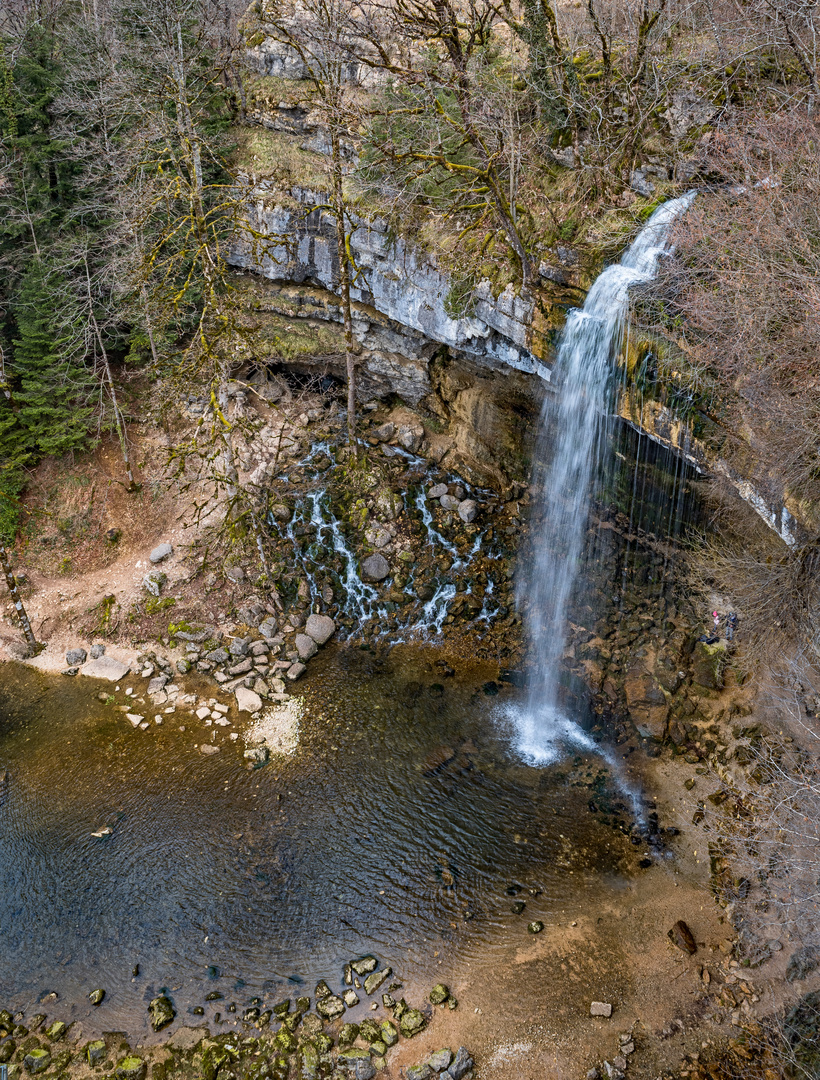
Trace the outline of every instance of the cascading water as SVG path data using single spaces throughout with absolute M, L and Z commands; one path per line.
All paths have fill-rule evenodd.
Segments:
M 619 263 L 608 267 L 595 281 L 582 308 L 569 312 L 553 374 L 558 393 L 548 395 L 543 411 L 535 460 L 541 463 L 534 478 L 537 493 L 536 519 L 543 522 L 541 535 L 535 538 L 535 555 L 529 573 L 521 583 L 520 601 L 527 600 L 531 674 L 527 703 L 515 717 L 517 751 L 527 760 L 544 764 L 556 758 L 561 742 L 592 750 L 596 746 L 573 719 L 559 709 L 560 661 L 565 648 L 568 606 L 578 572 L 589 511 L 592 482 L 599 468 L 605 445 L 606 421 L 612 385 L 613 355 L 619 345 L 631 286 L 653 279 L 660 257 L 668 251 L 668 234 L 673 220 L 690 205 L 695 193 L 690 192 L 657 208 Z

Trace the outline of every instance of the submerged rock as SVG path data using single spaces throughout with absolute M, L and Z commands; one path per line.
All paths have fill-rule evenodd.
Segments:
M 88 995 L 91 1003 L 95 1006 L 99 1006 L 105 998 L 105 989 L 95 989 Z
M 172 1023 L 176 1015 L 176 1011 L 172 1003 L 168 997 L 164 995 L 160 995 L 152 1000 L 149 1004 L 148 1009 L 152 1027 L 154 1031 L 159 1031 Z

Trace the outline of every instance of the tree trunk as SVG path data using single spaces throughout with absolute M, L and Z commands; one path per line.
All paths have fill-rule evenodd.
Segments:
M 333 201 L 336 224 L 340 282 L 344 327 L 347 392 L 348 444 L 355 452 L 356 442 L 356 358 L 358 350 L 353 331 L 350 292 L 350 265 L 345 226 L 345 209 L 340 141 L 337 126 L 332 121 L 331 128 L 332 169 L 333 177 Z
M 33 655 L 41 648 L 35 637 L 26 611 L 22 600 L 19 595 L 19 590 L 10 564 L 7 547 L 0 545 L 0 561 L 10 594 L 27 643 Z

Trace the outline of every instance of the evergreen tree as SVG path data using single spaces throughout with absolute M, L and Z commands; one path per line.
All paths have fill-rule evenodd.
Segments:
M 16 317 L 18 336 L 14 342 L 13 374 L 16 384 L 14 393 L 18 421 L 23 433 L 26 449 L 37 458 L 49 454 L 59 455 L 87 444 L 93 420 L 93 410 L 89 401 L 95 382 L 87 370 L 69 358 L 69 337 L 64 328 L 57 337 L 50 311 L 54 306 L 49 295 L 58 283 L 50 283 L 41 262 L 35 259 L 30 265 L 23 280 Z

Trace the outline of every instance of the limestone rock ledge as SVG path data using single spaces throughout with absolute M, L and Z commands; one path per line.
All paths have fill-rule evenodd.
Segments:
M 551 349 L 550 336 L 534 331 L 535 298 L 519 294 L 510 285 L 495 298 L 488 281 L 479 282 L 471 315 L 453 319 L 444 306 L 450 287 L 449 275 L 438 267 L 435 254 L 424 252 L 407 239 L 390 235 L 386 222 L 376 217 L 370 220 L 354 215 L 355 228 L 349 242 L 358 273 L 351 293 L 352 299 L 390 321 L 397 336 L 393 352 L 414 356 L 424 344 L 436 343 L 495 369 L 505 367 L 549 378 L 549 367 L 542 361 Z M 339 266 L 334 217 L 324 209 L 329 198 L 325 192 L 293 187 L 290 193 L 278 192 L 270 182 L 262 181 L 252 189 L 253 226 L 272 239 L 263 246 L 238 240 L 228 258 L 233 265 L 260 274 L 273 281 L 312 284 L 337 293 L 339 284 Z M 366 346 L 367 320 L 359 319 L 356 331 Z

